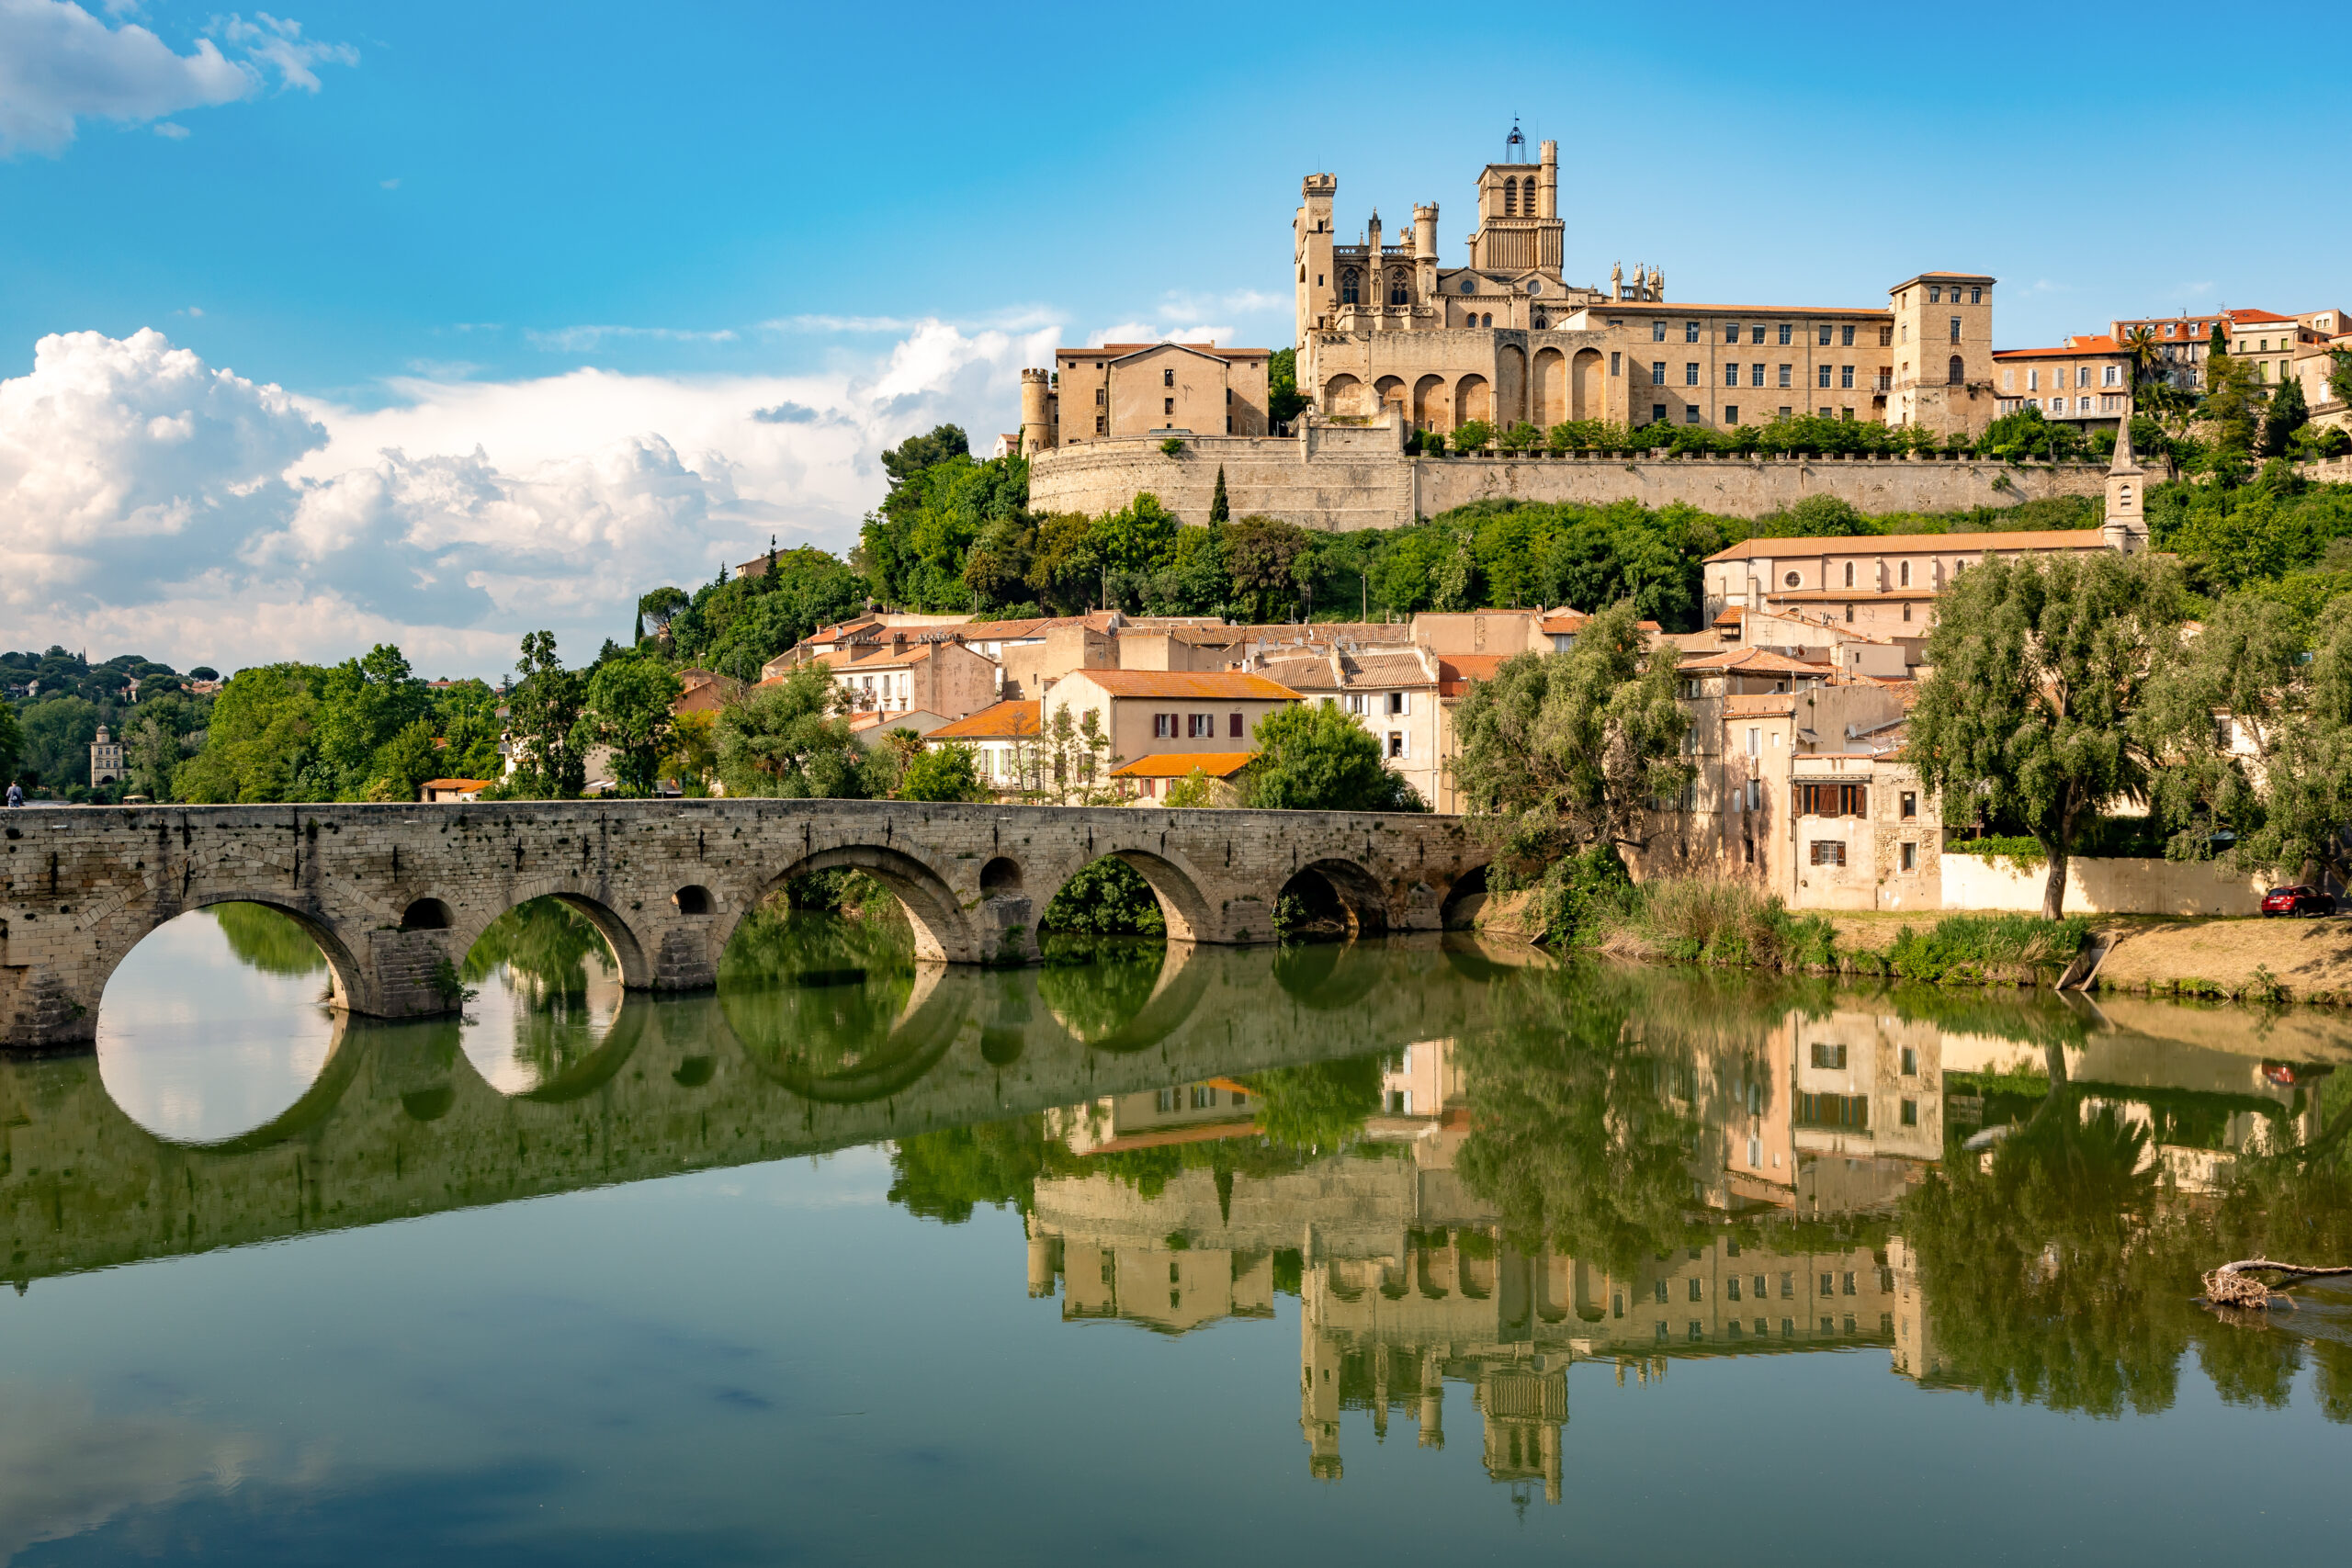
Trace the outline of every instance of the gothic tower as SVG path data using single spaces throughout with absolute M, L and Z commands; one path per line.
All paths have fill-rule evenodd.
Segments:
M 2106 480 L 2102 535 L 2109 547 L 2128 555 L 2145 548 L 2148 541 L 2148 530 L 2143 508 L 2145 475 L 2136 460 L 2131 438 L 2132 411 L 2128 405 L 2119 423 L 2117 445 Z

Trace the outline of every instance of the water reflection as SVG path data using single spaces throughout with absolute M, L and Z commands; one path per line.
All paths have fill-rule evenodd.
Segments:
M 920 964 L 890 920 L 770 910 L 746 920 L 714 996 L 621 999 L 594 931 L 559 909 L 505 922 L 469 957 L 469 1021 L 350 1028 L 291 1111 L 213 1150 L 168 1148 L 123 1118 L 134 1103 L 75 1060 L 0 1066 L 15 1150 L 74 1149 L 70 1180 L 26 1156 L 0 1171 L 0 1206 L 18 1280 L 514 1198 L 887 1143 L 890 1200 L 908 1214 L 952 1225 L 1017 1214 L 1026 1255 L 1027 1292 L 1070 1322 L 1125 1324 L 1164 1337 L 1297 1313 L 1300 1475 L 1343 1482 L 1367 1443 L 1409 1423 L 1421 1448 L 1471 1450 L 1483 1474 L 1532 1498 L 1566 1490 L 1571 1369 L 1590 1362 L 1634 1393 L 1728 1358 L 1773 1357 L 1778 1377 L 1826 1377 L 1866 1348 L 1910 1382 L 2101 1417 L 2174 1409 L 2191 1369 L 2232 1403 L 2352 1419 L 2352 1297 L 2299 1290 L 2301 1310 L 2253 1323 L 2221 1320 L 2191 1302 L 2201 1270 L 2236 1256 L 2351 1260 L 2352 1026 L 2321 1012 L 2202 1011 L 2043 997 L 1880 990 L 1569 964 L 1449 936 L 1249 952 L 1129 942 L 1057 949 L 1045 969 L 987 973 Z M 267 942 L 233 943 L 213 924 L 218 948 L 274 985 Z
M 193 1145 L 228 1139 L 271 1122 L 304 1096 L 332 1053 L 338 1032 L 338 1017 L 325 1006 L 326 964 L 317 946 L 291 918 L 259 905 L 232 904 L 182 915 L 152 932 L 130 953 L 111 976 L 100 1005 L 96 1057 L 107 1092 L 132 1122 L 163 1138 Z

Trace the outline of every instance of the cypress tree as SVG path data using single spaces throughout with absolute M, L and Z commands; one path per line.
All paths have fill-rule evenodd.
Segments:
M 1217 470 L 1214 493 L 1208 520 L 1215 525 L 1229 521 L 1229 509 L 1225 471 L 1221 464 Z
M 2263 452 L 2266 457 L 2283 457 L 2289 453 L 2293 434 L 2310 421 L 2309 410 L 2299 378 L 2290 372 L 2271 396 L 2264 424 Z
M 640 608 L 635 618 L 632 646 L 641 645 L 645 637 L 642 612 Z

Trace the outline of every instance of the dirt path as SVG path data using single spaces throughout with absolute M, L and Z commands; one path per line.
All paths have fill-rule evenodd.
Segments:
M 2221 993 L 2238 997 L 2261 987 L 2261 969 L 2294 1000 L 2352 1004 L 2352 916 L 2320 919 L 2206 919 L 2152 916 L 2102 916 L 2092 920 L 2098 935 L 2114 943 L 2095 976 L 2098 989 L 2165 995 Z M 1830 915 L 1841 951 L 1885 950 L 1905 927 L 1930 929 L 1946 911 L 1839 913 Z

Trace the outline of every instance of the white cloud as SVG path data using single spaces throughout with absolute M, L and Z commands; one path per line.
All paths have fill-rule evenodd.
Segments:
M 733 342 L 739 334 L 732 329 L 703 331 L 667 328 L 616 325 L 579 325 L 548 331 L 526 331 L 525 337 L 535 348 L 562 352 L 582 352 L 595 348 L 609 339 L 638 339 L 672 342 Z
M 175 122 L 163 121 L 155 124 L 152 128 L 154 134 L 174 141 L 185 140 L 190 137 L 192 133 L 188 129 Z
M 313 67 L 322 63 L 356 64 L 359 56 L 350 46 L 303 39 L 300 24 L 257 13 L 257 22 L 232 14 L 212 25 L 219 38 L 199 38 L 190 53 L 180 54 L 147 28 L 130 21 L 113 28 L 72 0 L 0 0 L 0 154 L 27 150 L 56 152 L 72 141 L 79 118 L 97 118 L 137 123 L 191 108 L 222 105 L 262 92 L 273 72 L 280 85 L 316 93 L 321 85 Z M 156 127 L 158 134 L 177 139 L 188 132 L 168 122 Z
M 422 668 L 489 674 L 508 666 L 522 631 L 552 626 L 571 659 L 625 629 L 636 596 L 664 581 L 689 587 L 763 547 L 770 535 L 844 550 L 883 488 L 878 452 L 944 420 L 963 424 L 979 449 L 1016 415 L 1020 367 L 1047 362 L 1055 331 L 968 333 L 937 321 L 919 323 L 879 358 L 806 375 L 674 378 L 594 370 L 506 383 L 463 380 L 463 365 L 390 382 L 390 406 L 363 412 L 295 395 L 207 365 L 151 330 L 120 341 L 87 332 L 41 339 L 31 375 L 0 383 L 1 610 L 16 638 L 231 668 L 275 658 L 337 659 L 378 640 L 398 640 Z

